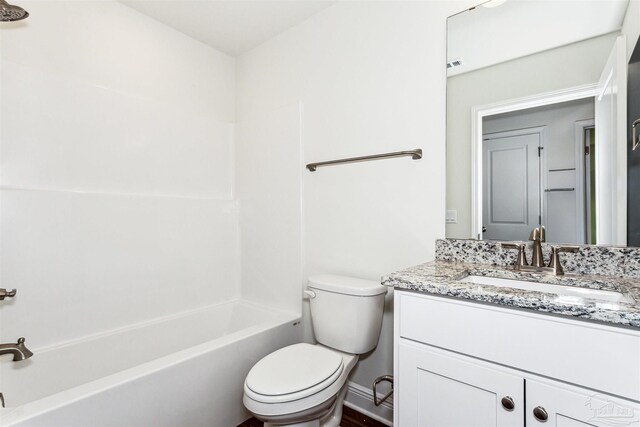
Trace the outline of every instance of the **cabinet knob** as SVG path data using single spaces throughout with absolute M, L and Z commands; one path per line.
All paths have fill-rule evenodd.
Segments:
M 506 396 L 501 399 L 501 403 L 504 409 L 508 411 L 513 411 L 515 407 L 515 404 L 513 399 L 509 396 Z
M 542 407 L 538 406 L 533 409 L 534 418 L 535 417 L 538 421 L 542 422 L 546 422 L 548 419 L 548 414 L 546 410 Z

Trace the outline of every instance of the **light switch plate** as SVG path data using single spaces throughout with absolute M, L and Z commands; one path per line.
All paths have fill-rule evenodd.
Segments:
M 448 223 L 457 223 L 457 210 L 446 210 L 445 222 Z

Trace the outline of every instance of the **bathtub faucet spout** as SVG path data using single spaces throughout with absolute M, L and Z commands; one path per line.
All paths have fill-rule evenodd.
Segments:
M 33 354 L 24 344 L 25 338 L 21 337 L 16 344 L 0 344 L 0 356 L 5 354 L 9 354 L 13 355 L 13 361 L 21 361 L 30 358 Z

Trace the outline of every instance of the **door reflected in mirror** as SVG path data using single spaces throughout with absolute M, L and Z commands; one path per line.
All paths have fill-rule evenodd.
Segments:
M 625 34 L 631 32 L 629 25 L 638 26 L 636 34 L 640 33 L 640 23 L 627 24 L 625 18 L 629 2 L 625 0 L 601 1 L 508 1 L 496 8 L 478 7 L 448 18 L 447 133 L 447 219 L 447 237 L 505 240 L 527 240 L 532 229 L 540 225 L 546 227 L 546 240 L 551 243 L 640 245 L 640 219 L 627 214 L 627 198 L 640 183 L 628 181 L 628 160 L 640 154 L 631 149 L 631 128 L 627 122 L 627 68 L 629 51 Z
M 544 224 L 548 236 L 553 236 L 555 242 L 596 243 L 595 228 L 597 224 L 595 202 L 595 169 L 595 97 L 581 99 L 484 117 L 482 125 L 482 214 L 483 238 L 497 240 L 522 240 L 539 224 Z M 599 178 L 613 175 L 605 172 Z

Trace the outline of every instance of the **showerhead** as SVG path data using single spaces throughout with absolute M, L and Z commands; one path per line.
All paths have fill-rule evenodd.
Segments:
M 29 13 L 21 7 L 12 5 L 8 3 L 4 0 L 0 0 L 0 22 L 7 22 L 18 21 L 27 18 L 29 15 Z

